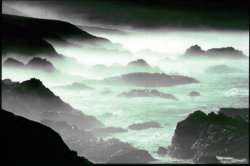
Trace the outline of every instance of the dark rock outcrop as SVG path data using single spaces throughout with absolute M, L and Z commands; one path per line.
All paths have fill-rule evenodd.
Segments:
M 26 65 L 28 67 L 34 69 L 42 70 L 47 72 L 51 72 L 56 71 L 56 70 L 51 62 L 50 63 L 47 59 L 43 59 L 39 57 L 35 57 L 31 59 Z
M 193 91 L 189 93 L 189 96 L 196 97 L 196 96 L 200 96 L 200 93 L 195 91 Z
M 206 73 L 213 73 L 217 74 L 230 73 L 240 73 L 244 72 L 243 70 L 235 68 L 232 68 L 225 65 L 215 65 L 217 66 L 213 66 L 206 69 L 205 70 Z
M 133 89 L 133 90 L 128 91 L 130 92 L 124 92 L 117 96 L 132 97 L 158 97 L 168 99 L 177 100 L 177 99 L 174 95 L 160 92 L 157 90 L 152 90 L 146 89 L 140 90 Z
M 149 121 L 149 122 L 140 123 L 134 124 L 128 126 L 128 129 L 135 130 L 141 130 L 151 128 L 159 128 L 162 126 L 157 122 L 153 121 Z
M 35 165 L 70 165 L 74 166 L 87 165 L 94 165 L 83 157 L 79 157 L 75 151 L 71 151 L 63 141 L 59 134 L 58 134 L 50 128 L 38 123 L 13 114 L 4 110 L 0 110 L 1 126 L 1 134 L 5 136 L 2 137 L 3 145 L 1 148 L 2 152 L 4 152 L 2 158 L 1 163 L 8 165 Z
M 236 49 L 232 47 L 224 47 L 220 48 L 215 48 L 209 49 L 206 51 L 206 55 L 210 57 L 220 57 L 235 58 L 246 58 L 246 57 L 243 53 L 243 52 Z
M 134 61 L 128 63 L 127 66 L 140 67 L 150 68 L 150 66 L 145 60 L 141 59 L 138 59 Z
M 3 67 L 11 67 L 24 68 L 25 67 L 24 63 L 21 62 L 17 60 L 12 58 L 9 58 L 5 60 L 3 64 Z
M 188 56 L 199 56 L 204 55 L 205 51 L 201 49 L 201 47 L 197 45 L 193 45 L 195 46 L 192 46 L 186 50 L 185 54 L 183 55 Z
M 61 121 L 65 121 L 71 125 L 75 125 L 79 128 L 98 128 L 104 125 L 94 117 L 86 115 L 79 111 L 74 109 L 68 104 L 64 102 L 50 90 L 44 86 L 40 80 L 33 78 L 27 81 L 12 83 L 4 83 L 7 81 L 2 81 L 2 107 L 14 113 L 28 118 L 32 120 L 39 121 L 43 119 L 47 119 Z
M 239 116 L 235 117 L 230 117 L 225 115 L 221 113 L 216 114 L 212 112 L 207 115 L 201 111 L 196 111 L 190 114 L 184 121 L 178 122 L 172 141 L 171 146 L 168 147 L 168 154 L 173 157 L 183 159 L 190 159 L 196 156 L 219 156 L 232 157 L 241 159 L 244 158 L 249 160 L 249 123 L 247 122 Z
M 200 46 L 196 45 L 195 45 L 193 46 L 192 46 L 186 50 L 183 57 L 185 58 L 189 57 L 189 58 L 193 57 L 194 58 L 213 58 L 211 59 L 218 58 L 236 59 L 248 58 L 247 57 L 247 56 L 243 54 L 243 52 L 232 47 L 228 47 L 216 48 L 209 49 L 206 51 L 202 50 Z
M 187 84 L 195 83 L 199 83 L 199 81 L 191 77 L 176 75 L 169 75 L 162 73 L 153 73 L 139 72 L 137 73 L 130 73 L 122 75 L 119 77 L 111 77 L 106 79 L 107 81 L 110 80 L 114 81 L 115 80 L 121 81 L 127 84 L 135 86 L 150 87 L 164 87 L 180 85 Z

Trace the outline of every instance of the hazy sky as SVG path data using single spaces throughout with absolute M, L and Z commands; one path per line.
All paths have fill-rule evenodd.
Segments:
M 170 54 L 181 54 L 190 46 L 196 44 L 200 45 L 204 49 L 208 49 L 214 47 L 221 47 L 232 46 L 243 51 L 247 56 L 249 51 L 249 34 L 248 7 L 245 0 L 191 0 L 187 1 L 175 0 L 158 0 L 153 2 L 148 0 L 144 1 L 136 0 L 89 0 L 57 1 L 53 0 L 47 1 L 8 1 L 4 0 L 3 5 L 4 13 L 14 14 L 33 17 L 55 19 L 67 21 L 79 25 L 104 27 L 113 28 L 130 31 L 130 35 L 111 35 L 103 33 L 98 34 L 94 33 L 96 35 L 107 38 L 113 42 L 118 43 L 130 51 L 135 52 L 147 49 L 158 52 L 166 52 Z
M 148 0 L 144 1 L 138 0 L 86 0 L 58 1 L 54 0 L 46 1 L 8 1 L 4 0 L 3 4 L 14 9 L 33 17 L 58 19 L 73 22 L 71 23 L 80 24 L 110 27 L 129 27 L 145 29 L 170 27 L 175 28 L 193 29 L 194 28 L 207 28 L 232 30 L 247 30 L 249 26 L 247 0 L 190 0 L 186 1 L 176 0 L 154 0 L 153 2 Z

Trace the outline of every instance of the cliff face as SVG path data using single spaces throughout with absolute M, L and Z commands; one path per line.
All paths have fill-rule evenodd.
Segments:
M 1 163 L 5 163 L 8 165 L 13 165 L 17 164 L 22 165 L 32 164 L 37 165 L 74 165 L 94 165 L 83 157 L 79 157 L 75 151 L 71 151 L 66 145 L 63 141 L 59 134 L 58 134 L 50 128 L 38 123 L 13 114 L 2 109 L 0 112 L 1 125 L 1 129 L 4 141 L 1 147 L 2 152 L 4 152 Z
M 3 20 L 2 31 L 2 52 L 3 56 L 7 56 L 8 53 L 13 54 L 17 54 L 23 56 L 29 56 L 42 55 L 48 57 L 60 57 L 60 56 L 55 50 L 51 44 L 50 44 L 46 41 L 40 36 L 36 34 L 29 31 L 29 30 L 18 25 L 14 25 L 10 23 L 8 23 Z
M 94 36 L 80 29 L 76 26 L 67 22 L 56 20 L 41 19 L 28 17 L 15 16 L 11 15 L 3 14 L 3 23 L 6 24 L 10 24 L 16 26 L 21 27 L 27 30 L 32 34 L 37 34 L 35 35 L 39 36 L 44 39 L 57 42 L 61 44 L 69 44 L 69 39 L 72 39 L 80 41 L 86 41 L 96 43 L 100 42 L 98 43 L 112 44 L 109 40 L 102 38 Z
M 3 42 L 2 49 L 3 56 L 7 56 L 7 54 L 18 54 L 18 56 L 31 57 L 39 55 L 43 55 L 45 57 L 62 57 L 55 50 L 51 44 L 68 45 L 75 45 L 74 42 L 78 43 L 82 43 L 85 45 L 91 45 L 108 44 L 112 45 L 112 43 L 107 39 L 94 36 L 80 29 L 74 25 L 67 22 L 55 20 L 42 19 L 2 14 L 2 27 L 3 29 L 2 44 Z
M 57 96 L 51 91 L 43 85 L 41 81 L 33 78 L 29 80 L 21 82 L 22 83 L 17 82 L 5 81 L 7 80 L 2 81 L 2 102 L 3 108 L 8 110 L 14 113 L 28 118 L 37 121 L 39 121 L 43 119 L 47 119 L 65 121 L 71 125 L 75 125 L 81 128 L 92 128 L 101 127 L 104 125 L 99 121 L 95 117 L 86 115 L 79 111 L 74 109 L 68 104 L 64 102 Z
M 219 156 L 232 157 L 241 159 L 244 158 L 249 160 L 249 123 L 243 119 L 239 116 L 231 117 L 227 116 L 220 112 L 216 114 L 212 112 L 207 115 L 201 111 L 196 111 L 191 114 L 184 120 L 178 123 L 172 141 L 171 146 L 168 147 L 168 151 L 169 155 L 173 157 L 185 159 L 190 158 L 194 158 L 198 156 Z M 235 109 L 236 113 L 240 110 Z

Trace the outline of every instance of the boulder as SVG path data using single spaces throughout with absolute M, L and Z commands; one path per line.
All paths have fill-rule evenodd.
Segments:
M 168 154 L 173 157 L 183 159 L 190 159 L 194 158 L 194 156 L 202 154 L 203 155 L 215 155 L 227 157 L 232 157 L 242 159 L 242 158 L 249 159 L 249 123 L 244 120 L 240 116 L 232 117 L 227 116 L 222 113 L 216 114 L 213 112 L 206 114 L 201 111 L 196 111 L 193 113 L 189 114 L 187 118 L 177 124 L 174 135 L 172 139 L 171 146 L 168 147 Z M 237 109 L 234 110 L 237 111 Z

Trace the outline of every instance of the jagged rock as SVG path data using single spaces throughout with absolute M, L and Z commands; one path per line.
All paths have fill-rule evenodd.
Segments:
M 240 73 L 244 72 L 243 70 L 235 68 L 232 68 L 225 65 L 215 65 L 217 66 L 213 66 L 206 69 L 205 70 L 206 73 L 213 73 L 217 74 L 228 73 Z
M 29 61 L 26 66 L 33 69 L 44 70 L 42 71 L 51 72 L 56 71 L 56 70 L 53 65 L 52 63 L 45 59 L 43 59 L 39 57 L 35 57 Z
M 157 90 L 152 90 L 146 89 L 140 90 L 132 89 L 134 90 L 130 90 L 129 92 L 124 92 L 118 95 L 118 96 L 131 97 L 159 97 L 167 99 L 177 100 L 177 99 L 174 95 L 160 92 Z
M 129 62 L 127 65 L 128 66 L 141 67 L 150 68 L 150 66 L 145 60 L 141 59 L 137 59 L 137 60 Z
M 127 84 L 135 86 L 150 87 L 164 87 L 180 85 L 187 84 L 195 83 L 199 83 L 199 81 L 191 77 L 176 75 L 167 75 L 163 73 L 148 73 L 144 72 L 144 73 L 139 72 L 137 73 L 130 73 L 122 75 L 118 77 L 113 77 L 107 78 L 104 80 L 109 81 L 120 81 Z
M 149 121 L 149 122 L 140 123 L 129 125 L 128 128 L 132 130 L 141 130 L 151 128 L 159 128 L 162 126 L 157 122 L 153 121 Z
M 183 159 L 194 158 L 194 156 L 201 155 L 215 156 L 215 155 L 228 157 L 241 158 L 245 158 L 249 160 L 249 123 L 244 120 L 239 116 L 233 118 L 227 116 L 222 113 L 216 114 L 212 112 L 207 115 L 201 111 L 196 111 L 190 114 L 186 119 L 178 123 L 176 128 L 175 133 L 172 139 L 171 146 L 168 147 L 168 154 L 173 157 Z
M 42 165 L 71 165 L 75 166 L 86 165 L 94 165 L 83 157 L 79 157 L 75 151 L 71 151 L 56 132 L 49 128 L 41 124 L 24 118 L 13 114 L 4 110 L 0 110 L 1 126 L 1 133 L 5 136 L 2 138 L 3 144 L 0 149 L 5 153 L 3 153 L 1 163 L 5 165 L 31 165 L 35 164 Z
M 165 156 L 167 154 L 168 150 L 164 147 L 159 147 L 157 151 L 157 154 L 160 156 Z
M 220 48 L 215 48 L 209 49 L 206 51 L 206 55 L 212 57 L 221 57 L 236 58 L 247 58 L 243 53 L 243 52 L 232 47 L 224 47 Z
M 21 62 L 17 60 L 12 58 L 9 58 L 5 60 L 3 64 L 3 67 L 15 67 L 22 68 L 26 66 Z
M 196 96 L 200 96 L 200 93 L 195 91 L 193 91 L 189 93 L 189 96 L 196 97 Z
M 236 49 L 232 47 L 228 47 L 216 48 L 209 49 L 206 51 L 202 50 L 200 46 L 196 45 L 194 45 L 187 49 L 183 57 L 189 57 L 198 58 L 221 58 L 238 59 L 247 58 L 247 56 L 243 54 L 243 52 Z
M 187 56 L 191 56 L 198 55 L 196 56 L 204 55 L 205 51 L 201 49 L 201 47 L 197 45 L 193 45 L 195 46 L 192 46 L 186 50 L 186 51 L 184 55 Z
M 3 108 L 9 110 L 14 113 L 28 118 L 32 120 L 39 121 L 43 119 L 47 119 L 61 121 L 65 121 L 71 125 L 75 125 L 79 128 L 98 128 L 104 125 L 98 120 L 95 117 L 86 115 L 79 111 L 74 109 L 68 104 L 64 102 L 50 90 L 44 86 L 40 80 L 32 78 L 32 79 L 18 83 L 11 84 L 7 84 L 2 81 L 2 104 Z

